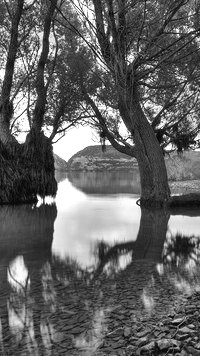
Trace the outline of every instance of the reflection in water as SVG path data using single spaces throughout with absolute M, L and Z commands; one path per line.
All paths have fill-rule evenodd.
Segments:
M 29 276 L 28 271 L 24 263 L 24 259 L 23 256 L 19 255 L 9 264 L 8 269 L 8 280 L 9 284 L 11 284 L 13 288 L 19 290 L 23 291 L 26 287 L 29 282 Z
M 73 241 L 72 229 L 78 220 L 76 216 L 80 204 L 81 210 L 87 207 L 90 214 L 89 203 L 96 209 L 100 200 L 102 209 L 96 216 L 104 223 L 100 215 L 104 213 L 102 196 L 95 199 L 80 193 L 67 182 L 63 181 L 57 200 L 58 215 L 55 206 L 41 205 L 38 209 L 28 206 L 0 207 L 0 238 L 1 242 L 0 261 L 0 280 L 1 284 L 0 305 L 1 332 L 0 343 L 1 348 L 0 355 L 94 355 L 99 348 L 103 354 L 110 355 L 117 343 L 119 350 L 127 347 L 127 339 L 123 336 L 125 328 L 134 328 L 161 322 L 174 310 L 175 305 L 184 304 L 187 292 L 191 294 L 200 287 L 199 248 L 200 237 L 196 234 L 189 236 L 178 234 L 173 234 L 169 224 L 170 218 L 168 213 L 163 210 L 150 211 L 144 208 L 138 213 L 138 207 L 131 204 L 136 202 L 134 196 L 126 197 L 122 215 L 136 214 L 138 221 L 138 229 L 131 229 L 127 239 L 119 235 L 117 240 L 105 235 L 97 236 L 90 233 L 90 223 L 87 230 L 85 219 L 79 227 L 79 240 Z M 68 243 L 64 259 L 52 243 L 58 232 L 58 228 L 61 223 L 66 227 L 65 234 L 70 234 L 70 238 L 64 241 Z M 119 217 L 122 208 L 118 202 L 119 197 L 112 196 L 113 205 L 105 196 L 103 202 L 120 211 L 113 214 Z M 86 256 L 93 255 L 87 264 L 82 262 L 86 259 L 79 259 L 81 242 L 84 246 L 81 250 Z M 71 189 L 75 201 L 68 201 Z M 193 269 L 188 268 L 189 260 L 193 260 Z M 86 230 L 89 238 L 86 244 Z M 84 219 L 88 218 L 84 210 Z M 71 229 L 67 229 L 67 225 L 72 225 Z M 67 190 L 66 196 L 63 189 Z
M 134 195 L 111 194 L 107 195 L 87 195 L 76 189 L 67 179 L 60 183 L 56 199 L 58 214 L 55 224 L 55 230 L 52 248 L 54 252 L 63 257 L 69 255 L 75 259 L 77 258 L 82 265 L 88 267 L 94 263 L 94 259 L 90 252 L 94 247 L 96 241 L 104 239 L 110 243 L 121 240 L 121 241 L 134 240 L 136 239 L 139 226 L 140 214 L 140 208 L 135 204 L 138 196 Z M 116 184 L 115 189 L 118 189 Z
M 119 170 L 113 171 L 97 171 L 99 172 L 91 171 L 93 172 L 72 171 L 67 174 L 69 181 L 77 188 L 85 193 L 90 194 L 128 194 L 140 194 L 140 179 L 138 169 L 122 171 Z
M 165 263 L 169 263 L 174 264 L 177 266 L 184 264 L 190 266 L 194 266 L 200 257 L 200 238 L 197 236 L 193 235 L 189 236 L 185 236 L 179 233 L 175 234 L 177 235 L 171 235 L 167 236 L 164 246 L 163 253 L 163 258 Z
M 40 280 L 40 270 L 45 261 L 47 261 L 51 255 L 51 246 L 53 237 L 54 223 L 57 213 L 55 205 L 49 206 L 44 205 L 37 208 L 27 205 L 21 205 L 19 206 L 4 206 L 0 208 L 0 241 L 1 245 L 0 256 L 0 276 L 1 286 L 0 307 L 1 329 L 1 345 L 2 355 L 6 354 L 13 355 L 18 353 L 20 356 L 23 349 L 23 342 L 27 345 L 27 354 L 33 355 L 31 349 L 36 346 L 37 335 L 40 335 L 40 320 L 38 319 L 39 313 L 34 313 L 35 307 L 38 310 L 40 300 L 37 298 L 42 292 L 42 286 Z M 38 318 L 37 327 L 35 321 Z

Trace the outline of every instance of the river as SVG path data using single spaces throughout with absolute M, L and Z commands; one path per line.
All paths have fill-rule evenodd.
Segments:
M 0 332 L 0 355 L 111 355 L 114 349 L 116 355 L 124 355 L 130 343 L 124 333 L 145 322 L 145 328 L 152 324 L 152 316 L 161 322 L 164 316 L 174 312 L 177 305 L 183 305 L 187 298 L 200 290 L 199 264 L 200 252 L 200 210 L 173 211 L 171 215 L 167 212 L 160 210 L 152 211 L 141 209 L 136 203 L 139 197 L 140 185 L 137 172 L 90 172 L 86 173 L 74 172 L 70 174 L 57 174 L 58 192 L 55 199 L 47 198 L 45 203 L 39 202 L 36 207 L 27 205 L 0 207 L 0 271 L 1 275 L 0 304 L 1 327 Z M 132 342 L 135 351 L 138 347 Z

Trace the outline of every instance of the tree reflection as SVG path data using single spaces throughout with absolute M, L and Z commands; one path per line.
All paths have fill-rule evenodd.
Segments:
M 142 208 L 140 226 L 136 241 L 123 242 L 110 245 L 103 241 L 99 241 L 96 245 L 93 252 L 96 258 L 95 264 L 89 268 L 84 268 L 69 256 L 64 259 L 52 254 L 51 249 L 57 207 L 44 205 L 37 209 L 26 206 L 0 208 L 0 217 L 2 224 L 0 228 L 1 249 L 0 256 L 1 288 L 0 310 L 1 326 L 1 348 L 5 354 L 25 355 L 56 355 L 67 354 L 92 356 L 96 349 L 100 347 L 105 336 L 119 327 L 126 326 L 132 326 L 134 320 L 140 320 L 143 314 L 148 315 L 154 310 L 161 319 L 163 314 L 167 312 L 178 293 L 175 287 L 175 281 L 183 281 L 184 276 L 177 266 L 177 261 L 199 258 L 199 242 L 197 237 L 193 236 L 189 239 L 184 236 L 177 236 L 166 239 L 169 217 L 169 213 L 164 210 L 158 210 L 150 211 Z M 167 304 L 163 304 L 164 299 L 167 294 Z M 190 282 L 189 276 L 186 282 Z
M 166 264 L 173 264 L 177 266 L 181 264 L 184 264 L 191 260 L 196 264 L 199 260 L 200 254 L 200 236 L 190 235 L 192 236 L 186 236 L 179 233 L 175 234 L 177 235 L 169 235 L 166 239 L 164 246 L 163 253 L 163 262 Z
M 112 265 L 112 272 L 114 275 L 114 271 L 119 272 L 120 268 L 120 257 L 127 255 L 127 263 L 131 263 L 134 260 L 142 260 L 144 259 L 156 261 L 158 262 L 161 261 L 163 247 L 166 236 L 168 222 L 169 218 L 169 214 L 167 211 L 160 209 L 151 211 L 147 209 L 141 208 L 141 214 L 140 227 L 136 241 L 132 241 L 120 243 L 110 246 L 103 241 L 97 242 L 94 253 L 97 259 L 97 266 L 95 270 L 95 278 L 97 278 L 102 272 L 106 270 L 106 265 L 108 264 Z M 131 252 L 131 260 L 128 258 Z
M 88 194 L 117 194 L 121 193 L 130 194 L 139 194 L 141 189 L 140 188 L 140 179 L 138 169 L 124 170 L 118 170 L 88 171 L 69 171 L 67 175 L 68 179 L 72 183 L 74 187 Z
M 186 294 L 192 294 L 196 291 L 200 291 L 200 236 L 193 235 L 187 236 L 178 233 L 175 235 L 168 235 L 165 242 L 163 252 L 163 264 L 164 268 L 163 271 L 168 278 L 169 282 L 174 286 L 174 289 Z M 175 272 L 174 275 L 170 275 L 169 271 L 173 268 Z
M 1 291 L 0 307 L 1 329 L 1 348 L 5 354 L 17 354 L 26 345 L 27 354 L 33 355 L 32 349 L 38 337 L 41 341 L 40 313 L 35 313 L 35 309 L 41 304 L 43 287 L 41 280 L 41 269 L 43 265 L 51 256 L 51 246 L 53 237 L 54 223 L 57 213 L 55 205 L 50 206 L 42 205 L 38 208 L 27 205 L 19 206 L 6 206 L 0 208 L 0 240 L 1 244 L 0 257 Z

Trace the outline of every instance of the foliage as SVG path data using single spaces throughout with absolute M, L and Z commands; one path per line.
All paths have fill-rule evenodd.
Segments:
M 61 136 L 69 127 L 81 122 L 82 115 L 85 111 L 80 104 L 81 96 L 78 90 L 76 76 L 74 79 L 76 61 L 73 61 L 73 54 L 82 46 L 78 32 L 81 27 L 81 25 L 69 2 L 60 2 L 52 19 L 49 37 L 48 57 L 44 64 L 44 88 L 46 97 L 44 105 L 44 113 L 42 125 L 43 129 L 48 135 L 52 141 L 58 132 Z M 17 31 L 18 33 L 18 42 L 16 50 L 16 57 L 14 60 L 14 69 L 12 77 L 12 85 L 10 89 L 10 102 L 12 103 L 13 111 L 9 118 L 9 126 L 11 131 L 14 136 L 20 135 L 23 131 L 27 132 L 32 128 L 34 119 L 37 101 L 41 94 L 38 96 L 38 69 L 40 65 L 41 53 L 43 46 L 44 24 L 49 4 L 39 1 L 26 2 L 25 0 L 22 14 Z M 2 10 L 1 23 L 1 31 L 5 31 L 0 43 L 1 63 L 1 73 L 2 85 L 5 78 L 5 73 L 8 57 L 7 59 L 11 38 L 11 29 L 13 21 L 11 14 L 16 11 L 19 4 L 0 2 Z M 81 53 L 79 61 L 81 64 Z
M 90 49 L 96 55 L 98 76 L 102 81 L 92 100 L 93 104 L 92 110 L 97 117 L 97 110 L 100 120 L 95 121 L 96 125 L 105 130 L 105 124 L 116 141 L 126 146 L 128 135 L 123 136 L 124 142 L 119 132 L 119 119 L 120 103 L 117 94 L 119 87 L 126 89 L 132 85 L 138 88 L 140 101 L 143 110 L 154 131 L 162 148 L 169 147 L 175 148 L 179 151 L 190 148 L 195 148 L 199 146 L 198 134 L 200 125 L 199 120 L 199 61 L 200 55 L 198 38 L 200 29 L 199 1 L 188 0 L 170 1 L 154 0 L 156 1 L 137 0 L 133 2 L 127 1 L 103 0 L 99 2 L 95 1 L 85 1 L 83 5 L 78 8 L 78 14 L 87 21 L 86 27 L 90 33 L 91 44 Z

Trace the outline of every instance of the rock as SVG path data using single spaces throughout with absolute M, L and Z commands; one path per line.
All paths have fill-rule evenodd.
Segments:
M 118 356 L 126 356 L 126 354 L 124 350 L 118 350 Z
M 141 348 L 141 351 L 150 351 L 154 349 L 155 347 L 155 341 L 151 341 L 151 342 L 145 345 Z
M 177 334 L 176 338 L 179 340 L 186 340 L 188 338 L 188 334 Z
M 181 349 L 181 354 L 179 355 L 184 356 L 188 356 L 186 351 L 183 349 L 182 351 Z
M 174 347 L 179 348 L 180 346 L 180 342 L 175 340 L 176 339 L 160 339 L 162 340 L 157 341 L 157 345 L 160 350 L 168 349 L 169 348 L 173 346 Z
M 124 346 L 124 344 L 125 344 L 123 339 L 121 339 L 117 342 L 113 342 L 112 344 L 112 348 L 115 349 L 122 348 L 120 347 Z
M 124 337 L 126 338 L 130 337 L 132 333 L 132 329 L 129 327 L 125 327 L 124 330 Z
M 135 354 L 136 356 L 140 356 L 141 354 L 141 352 L 139 348 L 138 350 L 136 350 Z M 131 356 L 133 356 L 132 354 Z
M 147 335 L 150 331 L 149 329 L 145 329 L 145 330 L 138 332 L 137 332 L 136 336 L 140 338 Z
M 191 346 L 187 346 L 186 351 L 187 349 L 188 354 L 191 354 L 193 356 L 199 356 L 200 354 L 199 350 L 197 350 L 193 347 Z
M 139 339 L 136 343 L 137 346 L 140 347 L 146 344 L 147 344 L 148 340 L 148 338 L 147 337 L 143 337 Z
M 195 343 L 194 347 L 199 350 L 200 350 L 200 342 L 196 344 Z
M 178 348 L 181 346 L 181 342 L 177 340 L 173 339 L 171 339 L 171 341 L 174 348 L 174 346 Z
M 190 324 L 187 326 L 191 329 L 195 329 L 195 325 L 194 324 Z
M 161 350 L 168 349 L 172 344 L 171 345 L 171 340 L 169 339 L 160 339 L 162 340 L 158 340 L 157 343 L 159 349 Z
M 128 345 L 126 349 L 127 352 L 129 353 L 133 353 L 134 350 L 135 352 L 135 347 L 132 345 Z
M 185 326 L 181 328 L 180 327 L 179 332 L 180 332 L 184 334 L 188 333 L 192 333 L 195 331 L 193 330 L 192 330 L 189 328 Z
M 176 325 L 177 325 L 183 322 L 185 318 L 183 317 L 179 317 L 181 318 L 177 318 L 171 321 L 171 324 Z

